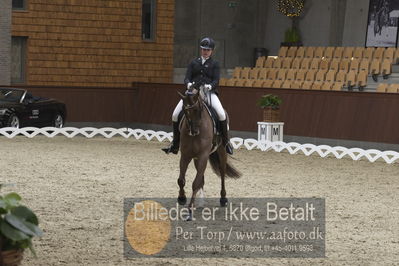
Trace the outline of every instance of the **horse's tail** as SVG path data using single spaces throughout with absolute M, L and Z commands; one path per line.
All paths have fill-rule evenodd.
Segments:
M 220 169 L 220 163 L 219 157 L 217 153 L 217 151 L 214 152 L 209 155 L 209 159 L 211 166 L 213 170 L 216 175 L 221 176 Z M 241 173 L 235 168 L 227 161 L 226 162 L 226 176 L 228 177 L 237 179 L 237 178 L 241 177 Z

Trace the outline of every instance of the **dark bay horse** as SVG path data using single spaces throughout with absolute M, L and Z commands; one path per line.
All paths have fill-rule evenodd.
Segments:
M 181 131 L 180 146 L 181 155 L 180 162 L 180 174 L 178 180 L 178 184 L 180 188 L 178 200 L 179 204 L 184 205 L 187 200 L 184 189 L 186 172 L 189 164 L 193 159 L 197 173 L 192 185 L 192 196 L 189 205 L 190 208 L 194 207 L 194 203 L 197 192 L 204 187 L 204 173 L 209 159 L 213 170 L 221 179 L 220 206 L 226 206 L 227 202 L 225 184 L 225 177 L 238 178 L 242 175 L 229 163 L 226 150 L 222 143 L 221 137 L 214 135 L 214 131 L 212 119 L 207 109 L 198 89 L 189 89 L 185 95 L 179 94 L 183 101 L 183 105 L 184 117 L 181 124 L 180 133 Z M 213 148 L 215 142 L 216 146 Z

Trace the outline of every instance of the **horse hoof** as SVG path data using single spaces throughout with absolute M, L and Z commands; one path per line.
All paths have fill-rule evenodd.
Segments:
M 187 200 L 186 196 L 180 197 L 179 195 L 178 200 L 179 205 L 185 205 L 187 201 Z
M 220 205 L 221 207 L 225 207 L 227 205 L 228 199 L 226 198 L 220 198 Z

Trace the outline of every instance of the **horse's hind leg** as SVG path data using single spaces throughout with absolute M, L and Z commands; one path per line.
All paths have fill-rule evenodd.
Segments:
M 221 182 L 220 203 L 221 206 L 224 207 L 226 206 L 228 201 L 226 197 L 225 180 L 226 172 L 227 158 L 227 154 L 225 149 L 223 145 L 221 145 L 220 147 L 219 145 L 217 152 L 219 159 L 220 164 L 219 165 Z
M 181 205 L 185 205 L 187 201 L 187 200 L 184 189 L 185 183 L 185 176 L 188 166 L 191 161 L 191 159 L 185 158 L 184 159 L 182 154 L 180 161 L 180 174 L 178 180 L 179 190 L 178 203 Z

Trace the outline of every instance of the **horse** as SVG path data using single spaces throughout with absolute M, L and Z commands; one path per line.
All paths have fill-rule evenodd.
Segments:
M 375 37 L 376 36 L 377 32 L 380 36 L 382 32 L 382 28 L 385 27 L 389 26 L 389 12 L 388 3 L 384 1 L 383 5 L 382 6 L 375 14 L 374 33 Z
M 189 205 L 190 211 L 193 209 L 196 195 L 204 185 L 204 173 L 207 166 L 207 162 L 209 161 L 213 170 L 221 179 L 220 204 L 223 207 L 227 205 L 228 199 L 226 198 L 225 177 L 239 178 L 242 174 L 229 163 L 226 150 L 219 135 L 214 134 L 214 125 L 211 116 L 208 111 L 205 101 L 206 95 L 203 91 L 203 85 L 198 88 L 194 88 L 186 91 L 185 95 L 178 93 L 183 102 L 183 110 L 184 116 L 180 124 L 180 149 L 181 153 L 180 162 L 180 172 L 178 180 L 179 189 L 178 204 L 185 205 L 187 200 L 184 189 L 186 172 L 189 164 L 193 160 L 197 172 L 194 180 L 192 184 L 192 196 Z

